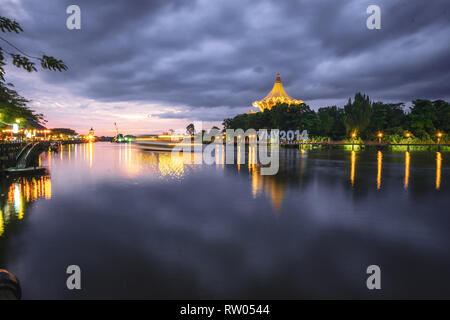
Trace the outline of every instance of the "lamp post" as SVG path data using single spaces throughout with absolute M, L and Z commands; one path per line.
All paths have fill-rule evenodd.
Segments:
M 438 144 L 440 144 L 441 139 L 443 135 L 441 132 L 438 132 L 437 135 L 438 140 Z
M 378 143 L 381 144 L 383 136 L 383 133 L 382 132 L 378 132 L 377 137 L 378 135 Z
M 356 140 L 357 135 L 356 130 L 351 134 L 352 140 L 352 150 L 354 150 L 355 138 Z
M 408 131 L 405 135 L 408 140 L 408 144 L 410 144 L 411 133 L 409 132 Z

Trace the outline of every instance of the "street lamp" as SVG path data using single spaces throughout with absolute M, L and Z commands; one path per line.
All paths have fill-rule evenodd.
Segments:
M 353 131 L 351 135 L 352 141 L 352 150 L 354 150 L 354 146 L 355 140 L 357 136 L 357 131 L 355 131 L 357 130 Z
M 410 144 L 411 133 L 410 132 L 406 132 L 406 134 L 405 135 L 408 140 L 408 144 Z
M 378 132 L 377 137 L 378 135 L 379 144 L 381 144 L 381 141 L 383 137 L 383 133 L 382 132 Z
M 437 133 L 438 143 L 439 145 L 440 143 L 440 141 L 443 135 L 443 133 L 439 132 Z

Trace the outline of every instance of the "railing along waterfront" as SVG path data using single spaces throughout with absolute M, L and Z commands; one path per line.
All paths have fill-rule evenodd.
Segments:
M 4 169 L 9 166 L 15 163 L 16 159 L 16 157 L 19 153 L 25 146 L 28 142 L 18 142 L 16 143 L 0 143 L 0 169 Z

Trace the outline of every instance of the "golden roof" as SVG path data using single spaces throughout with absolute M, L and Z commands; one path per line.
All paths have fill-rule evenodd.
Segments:
M 289 105 L 299 105 L 304 103 L 304 101 L 294 99 L 287 94 L 281 82 L 280 75 L 278 74 L 274 85 L 270 93 L 263 99 L 252 103 L 253 106 L 259 108 L 262 112 L 266 109 L 270 110 L 274 105 L 278 104 L 285 103 Z

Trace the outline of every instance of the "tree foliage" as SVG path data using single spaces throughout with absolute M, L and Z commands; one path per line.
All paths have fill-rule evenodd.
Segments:
M 368 96 L 357 93 L 354 98 L 353 103 L 350 98 L 348 102 L 344 107 L 344 122 L 346 129 L 348 135 L 350 132 L 354 132 L 359 133 L 363 136 L 366 132 L 366 130 L 371 122 L 372 112 L 372 105 Z
M 34 110 L 29 109 L 26 105 L 29 101 L 19 95 L 13 88 L 13 84 L 6 82 L 5 75 L 5 71 L 4 67 L 8 61 L 7 58 L 9 56 L 11 64 L 16 67 L 31 72 L 38 71 L 36 63 L 40 64 L 41 68 L 53 71 L 63 71 L 68 69 L 62 60 L 57 59 L 51 56 L 43 55 L 39 57 L 32 56 L 27 54 L 3 37 L 0 37 L 0 40 L 7 45 L 7 50 L 0 46 L 0 111 L 1 115 L 0 122 L 0 126 L 4 126 L 10 124 L 17 118 L 23 119 L 25 126 L 27 121 L 40 123 L 45 122 L 43 115 L 35 113 Z M 20 33 L 24 31 L 18 22 L 5 17 L 0 17 L 0 29 L 2 33 Z
M 192 135 L 194 135 L 196 133 L 194 124 L 192 123 L 190 123 L 186 128 L 186 133 Z
M 427 100 L 413 100 L 410 110 L 405 110 L 405 103 L 393 103 L 371 102 L 368 96 L 357 93 L 353 100 L 349 99 L 348 103 L 342 108 L 334 106 L 319 108 L 317 113 L 305 104 L 298 106 L 289 106 L 285 104 L 274 106 L 271 110 L 250 114 L 241 114 L 223 121 L 224 129 L 252 129 L 308 130 L 312 136 L 328 137 L 335 141 L 348 138 L 350 134 L 356 130 L 359 137 L 370 140 L 375 140 L 378 132 L 383 132 L 386 136 L 390 135 L 402 138 L 406 132 L 411 132 L 416 138 L 428 141 L 435 139 L 437 131 L 445 133 L 450 133 L 450 104 L 442 100 L 431 101 Z

